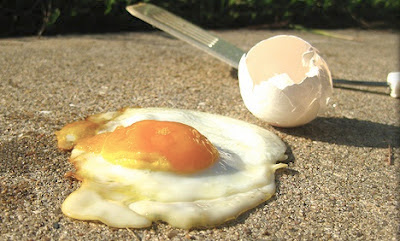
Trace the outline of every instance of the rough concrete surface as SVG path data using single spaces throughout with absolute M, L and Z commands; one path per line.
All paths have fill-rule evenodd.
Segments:
M 37 38 L 33 37 L 0 39 L 0 240 L 400 240 L 399 192 L 400 138 L 399 99 L 390 98 L 388 89 L 379 87 L 336 86 L 326 113 L 307 125 L 292 129 L 274 128 L 252 116 L 245 107 L 240 96 L 236 74 L 229 66 L 191 46 L 158 31 L 93 35 L 73 35 Z M 116 110 L 128 106 L 182 108 L 221 114 L 256 124 L 274 132 L 287 144 L 289 169 L 277 171 L 277 192 L 273 198 L 227 223 L 214 228 L 187 230 L 175 229 L 165 223 L 156 223 L 148 229 L 115 229 L 100 223 L 74 220 L 63 215 L 60 209 L 62 201 L 79 186 L 79 182 L 65 177 L 65 173 L 74 169 L 68 161 L 69 153 L 57 150 L 54 132 L 66 124 L 96 113 Z M 334 30 L 327 31 L 354 37 L 352 41 L 297 31 L 243 30 L 213 31 L 218 35 L 244 49 L 248 49 L 260 40 L 279 34 L 292 34 L 302 37 L 318 49 L 329 65 L 334 79 L 373 81 L 385 82 L 388 72 L 399 71 L 399 32 L 382 31 Z

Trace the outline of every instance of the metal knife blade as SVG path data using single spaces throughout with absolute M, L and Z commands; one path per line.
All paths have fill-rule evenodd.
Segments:
M 144 3 L 140 3 L 135 5 L 127 6 L 126 9 L 130 14 L 174 36 L 179 39 L 183 40 L 192 45 L 208 53 L 237 69 L 240 59 L 245 52 L 237 47 L 199 27 L 161 8 L 151 4 Z

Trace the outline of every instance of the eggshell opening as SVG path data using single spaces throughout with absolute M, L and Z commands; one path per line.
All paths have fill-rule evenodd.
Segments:
M 239 76 L 239 85 L 242 97 L 246 106 L 252 114 L 274 126 L 287 127 L 293 127 L 302 125 L 307 123 L 314 119 L 325 108 L 333 89 L 331 75 L 327 65 L 315 49 L 310 44 L 298 37 L 285 35 L 280 35 L 262 41 L 252 47 L 248 53 L 242 56 L 239 65 L 238 78 Z

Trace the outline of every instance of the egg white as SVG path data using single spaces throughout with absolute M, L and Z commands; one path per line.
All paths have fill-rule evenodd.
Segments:
M 69 196 L 63 204 L 62 209 L 65 214 L 73 218 L 85 220 L 98 220 L 114 227 L 145 227 L 151 225 L 152 221 L 163 220 L 173 226 L 183 228 L 190 228 L 200 226 L 211 226 L 224 222 L 257 205 L 270 198 L 275 193 L 274 173 L 276 169 L 286 166 L 285 164 L 276 164 L 277 161 L 285 159 L 285 145 L 276 135 L 262 128 L 245 122 L 222 116 L 187 110 L 152 108 L 125 109 L 122 113 L 112 112 L 96 115 L 91 118 L 108 119 L 100 129 L 98 133 L 111 132 L 118 126 L 128 126 L 138 121 L 149 119 L 180 122 L 193 127 L 210 140 L 220 153 L 220 159 L 214 166 L 202 172 L 191 174 L 178 174 L 171 172 L 144 170 L 128 168 L 108 162 L 99 154 L 88 153 L 74 148 L 71 154 L 71 160 L 77 167 L 77 174 L 84 180 L 80 188 Z

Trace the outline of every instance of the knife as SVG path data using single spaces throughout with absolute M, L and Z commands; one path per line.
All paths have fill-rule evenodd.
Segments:
M 239 62 L 241 58 L 246 52 L 230 43 L 222 39 L 176 15 L 164 9 L 152 4 L 143 3 L 127 6 L 126 9 L 130 14 L 177 38 L 186 42 L 200 49 L 233 67 L 233 68 L 238 69 Z M 358 81 L 340 80 L 342 79 L 334 79 L 332 83 L 336 84 L 370 86 L 387 87 L 391 87 L 390 83 L 384 82 Z M 397 83 L 395 88 L 399 88 Z

